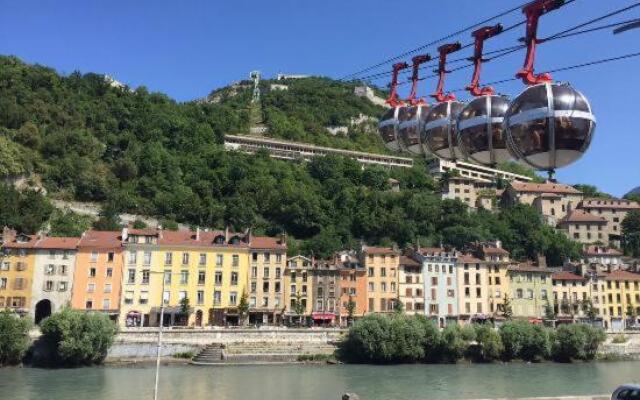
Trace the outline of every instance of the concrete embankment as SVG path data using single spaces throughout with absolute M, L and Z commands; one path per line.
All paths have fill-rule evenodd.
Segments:
M 168 329 L 163 332 L 163 341 L 161 353 L 162 357 L 170 357 L 178 353 L 188 353 L 197 354 L 201 352 L 207 352 L 206 348 L 220 348 L 215 354 L 220 360 L 228 363 L 239 362 L 288 362 L 295 361 L 302 355 L 332 354 L 345 331 L 338 329 L 290 329 L 282 328 L 248 329 L 207 328 L 209 329 Z M 157 345 L 157 328 L 124 329 L 117 336 L 106 360 L 111 362 L 134 360 L 141 361 L 156 357 Z

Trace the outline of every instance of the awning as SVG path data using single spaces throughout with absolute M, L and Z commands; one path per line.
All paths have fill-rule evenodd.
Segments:
M 332 320 L 335 318 L 335 314 L 333 313 L 313 312 L 312 315 L 312 319 L 317 320 Z

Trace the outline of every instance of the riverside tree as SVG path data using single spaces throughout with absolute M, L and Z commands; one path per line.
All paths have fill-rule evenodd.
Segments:
M 0 366 L 9 365 L 14 365 L 20 363 L 29 345 L 29 332 L 30 324 L 28 320 L 20 317 L 16 314 L 8 311 L 0 311 Z

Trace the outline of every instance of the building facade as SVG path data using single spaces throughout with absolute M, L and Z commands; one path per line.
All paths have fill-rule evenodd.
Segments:
M 588 213 L 603 218 L 607 222 L 603 232 L 603 243 L 610 243 L 619 247 L 622 233 L 621 224 L 624 220 L 628 212 L 635 210 L 640 210 L 640 205 L 633 201 L 622 199 L 586 198 L 579 203 L 578 208 Z
M 552 274 L 554 305 L 554 310 L 559 320 L 564 319 L 568 319 L 572 321 L 577 318 L 581 318 L 585 316 L 583 304 L 592 298 L 591 291 L 591 287 L 588 279 L 583 276 L 566 271 L 561 271 Z
M 313 310 L 311 315 L 314 325 L 332 325 L 339 321 L 340 309 L 340 274 L 337 266 L 333 259 L 332 260 L 315 262 L 313 265 L 312 274 L 313 300 Z
M 298 255 L 288 259 L 285 271 L 285 294 L 286 316 L 288 319 L 297 318 L 305 319 L 311 315 L 313 307 L 313 281 L 312 276 L 313 264 L 313 260 L 304 256 Z
M 538 321 L 545 317 L 546 307 L 554 307 L 553 299 L 552 271 L 546 268 L 528 264 L 521 264 L 508 267 L 507 271 L 507 275 L 510 293 L 509 298 L 514 318 L 527 319 L 533 321 Z
M 0 308 L 12 310 L 22 316 L 27 315 L 32 305 L 32 285 L 35 268 L 35 262 L 36 256 L 35 245 L 38 239 L 37 235 L 28 235 L 18 234 L 14 231 L 4 229 L 2 237 L 2 251 L 0 254 Z
M 458 310 L 460 323 L 467 323 L 479 321 L 483 321 L 489 318 L 489 311 L 488 298 L 490 293 L 488 285 L 489 267 L 484 261 L 468 254 L 463 254 L 457 258 L 457 262 L 456 266 L 457 270 Z
M 456 321 L 459 313 L 458 306 L 458 290 L 457 281 L 458 270 L 456 267 L 457 259 L 460 255 L 457 251 L 440 248 L 420 248 L 412 252 L 411 257 L 415 260 L 422 264 L 423 283 L 424 287 L 423 291 L 425 298 L 425 314 L 436 322 L 441 328 Z
M 340 309 L 340 324 L 344 326 L 349 322 L 349 318 L 358 318 L 364 316 L 367 311 L 368 302 L 367 283 L 367 272 L 359 257 L 355 251 L 342 251 L 334 255 L 334 263 L 337 266 L 340 277 L 340 295 L 339 299 Z M 351 304 L 352 310 L 349 309 Z
M 558 228 L 569 238 L 577 242 L 585 244 L 594 244 L 592 243 L 608 244 L 608 235 L 605 233 L 607 222 L 602 216 L 587 213 L 582 210 L 576 209 L 569 212 L 558 224 Z
M 252 235 L 250 243 L 251 258 L 250 263 L 249 290 L 250 301 L 249 324 L 276 324 L 281 322 L 283 310 L 287 306 L 286 299 L 286 291 L 290 284 L 286 283 L 287 277 L 285 271 L 287 267 L 286 248 L 286 239 L 283 235 L 280 239 Z
M 368 298 L 367 313 L 388 313 L 395 311 L 395 303 L 398 297 L 398 273 L 400 252 L 392 248 L 363 246 L 361 252 L 362 262 L 367 272 L 367 294 Z
M 420 315 L 425 315 L 425 308 L 424 285 L 422 269 L 422 264 L 410 257 L 404 256 L 400 256 L 398 290 L 398 298 L 403 307 L 406 314 L 411 315 L 417 314 Z

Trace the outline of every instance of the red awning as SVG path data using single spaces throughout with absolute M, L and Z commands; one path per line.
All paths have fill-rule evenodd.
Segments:
M 335 318 L 335 314 L 331 313 L 315 312 L 313 312 L 312 315 L 312 319 L 321 320 L 332 320 Z

